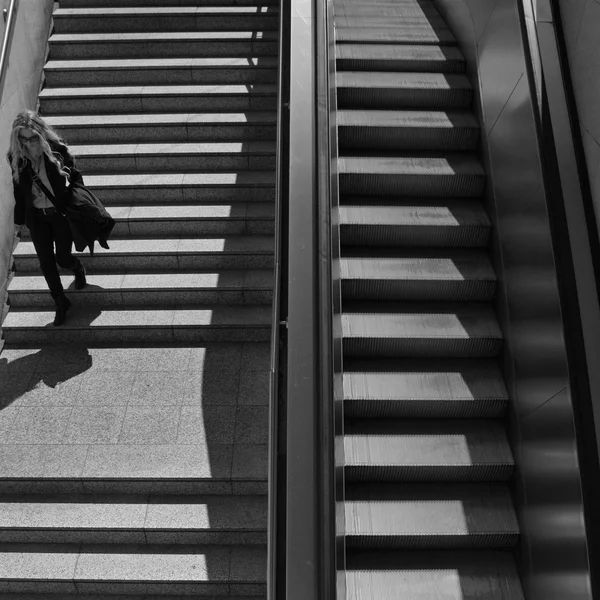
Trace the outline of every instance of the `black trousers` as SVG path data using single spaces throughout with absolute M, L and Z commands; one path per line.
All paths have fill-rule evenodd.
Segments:
M 72 247 L 73 241 L 70 229 L 66 218 L 56 211 L 46 214 L 40 210 L 34 209 L 35 216 L 30 228 L 30 233 L 39 261 L 41 269 L 53 298 L 61 297 L 64 293 L 57 266 L 75 271 L 80 267 L 81 263 L 72 253 Z

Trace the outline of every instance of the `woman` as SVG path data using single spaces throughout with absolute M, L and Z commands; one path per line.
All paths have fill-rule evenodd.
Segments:
M 61 325 L 65 320 L 70 303 L 64 292 L 57 266 L 73 270 L 75 277 L 75 289 L 81 289 L 86 286 L 85 270 L 80 260 L 72 254 L 72 234 L 64 213 L 69 201 L 71 185 L 82 182 L 82 176 L 75 166 L 73 157 L 65 144 L 51 127 L 35 112 L 27 110 L 17 115 L 13 123 L 8 158 L 12 171 L 15 201 L 14 219 L 17 236 L 21 234 L 25 224 L 29 230 L 43 273 L 56 306 L 55 326 Z

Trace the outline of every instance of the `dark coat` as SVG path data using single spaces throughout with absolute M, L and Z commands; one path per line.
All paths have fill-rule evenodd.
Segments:
M 73 158 L 65 145 L 51 143 L 51 148 L 60 158 L 64 166 L 70 168 L 70 182 L 59 173 L 55 165 L 44 155 L 45 166 L 48 179 L 51 185 L 54 198 L 52 202 L 59 212 L 64 213 L 66 208 L 70 201 L 70 187 L 75 184 L 83 184 L 83 179 L 79 170 L 75 167 Z M 34 172 L 30 160 L 26 159 L 21 169 L 18 183 L 13 180 L 15 201 L 14 220 L 15 224 L 21 225 L 25 224 L 31 229 L 34 224 L 34 213 L 32 185 Z
M 52 150 L 59 155 L 64 166 L 70 169 L 69 181 L 59 173 L 55 165 L 44 155 L 47 175 L 52 188 L 50 191 L 54 197 L 49 199 L 59 212 L 67 218 L 77 251 L 83 251 L 87 246 L 93 256 L 94 243 L 97 239 L 102 247 L 108 248 L 107 240 L 115 224 L 114 220 L 104 208 L 98 198 L 85 187 L 81 173 L 75 166 L 73 157 L 65 145 L 51 143 Z M 26 159 L 21 171 L 19 182 L 14 184 L 15 205 L 14 220 L 16 224 L 26 224 L 30 230 L 35 226 L 33 199 L 32 189 L 34 173 L 30 160 Z

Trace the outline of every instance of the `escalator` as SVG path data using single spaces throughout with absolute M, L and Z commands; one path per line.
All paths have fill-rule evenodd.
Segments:
M 472 109 L 475 90 L 465 74 L 465 61 L 450 30 L 431 1 L 425 0 L 334 0 L 339 169 L 344 412 L 346 599 L 366 600 L 452 598 L 523 599 L 513 552 L 520 533 L 511 493 L 514 462 L 506 431 L 508 394 L 498 361 L 504 339 L 493 308 L 498 278 L 488 254 L 491 224 L 483 204 L 486 176 L 479 153 L 480 127 Z

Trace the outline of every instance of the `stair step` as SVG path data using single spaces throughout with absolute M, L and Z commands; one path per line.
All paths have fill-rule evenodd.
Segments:
M 183 594 L 201 597 L 212 595 L 258 595 L 266 593 L 266 548 L 262 546 L 199 546 L 166 548 L 158 551 L 139 545 L 122 546 L 117 550 L 112 546 L 61 545 L 59 553 L 54 545 L 44 546 L 15 546 L 14 551 L 0 552 L 0 562 L 3 566 L 3 579 L 0 588 L 3 592 L 82 594 L 159 594 L 164 595 Z
M 431 73 L 342 71 L 336 74 L 336 80 L 338 104 L 339 109 L 397 109 L 415 108 L 421 110 L 428 109 L 440 109 L 445 110 L 467 108 L 471 105 L 473 89 L 468 79 L 462 74 Z
M 263 84 L 251 84 L 253 85 L 177 86 L 77 87 L 73 88 L 44 88 L 39 95 L 41 110 L 46 114 L 102 114 L 106 112 L 123 113 L 134 113 L 171 112 L 175 105 L 180 112 L 226 111 L 265 110 L 276 110 L 276 101 L 277 89 L 275 85 Z
M 496 275 L 486 253 L 473 251 L 448 253 L 432 252 L 396 252 L 384 251 L 376 253 L 370 250 L 368 255 L 360 250 L 354 250 L 351 256 L 343 255 L 340 264 L 340 270 L 342 295 L 344 299 L 416 301 L 492 301 L 496 288 Z
M 205 6 L 279 6 L 279 0 L 60 0 L 61 7 L 66 8 L 89 8 L 96 7 L 100 8 L 113 7 L 149 7 L 153 6 L 158 7 L 175 6 L 173 7 L 191 6 L 196 7 L 200 5 Z
M 45 309 L 10 309 L 3 325 L 3 334 L 7 344 L 34 345 L 53 343 L 69 343 L 82 342 L 106 344 L 141 343 L 189 343 L 218 341 L 223 342 L 261 342 L 270 340 L 271 306 L 225 306 L 213 305 L 209 306 L 190 306 L 143 308 L 112 307 L 103 309 L 86 306 L 73 306 L 65 323 L 59 327 L 50 326 L 54 318 L 54 311 Z
M 73 34 L 53 34 L 49 40 L 49 59 L 106 59 L 127 58 L 240 57 L 277 56 L 278 48 L 278 34 L 274 31 L 250 31 L 228 32 L 157 32 L 135 33 Z
M 209 273 L 111 273 L 87 273 L 87 286 L 81 290 L 71 289 L 72 275 L 61 277 L 63 286 L 79 306 L 95 305 L 116 307 L 120 305 L 131 306 L 203 305 L 209 304 L 230 305 L 247 304 L 270 305 L 272 298 L 272 271 L 266 270 L 228 271 Z M 47 284 L 41 274 L 14 276 L 8 289 L 11 308 L 34 307 L 52 307 L 53 303 L 47 289 Z
M 151 501 L 144 499 L 128 498 L 127 503 L 122 502 L 122 498 L 105 497 L 101 499 L 52 497 L 34 501 L 23 499 L 7 502 L 0 502 L 0 539 L 2 543 L 69 544 L 167 544 L 171 545 L 198 544 L 222 544 L 249 545 L 266 544 L 267 514 L 267 500 L 265 496 L 216 496 L 155 498 Z
M 276 139 L 276 112 L 249 111 L 249 112 L 213 113 L 130 114 L 120 115 L 109 114 L 105 115 L 50 116 L 45 119 L 51 125 L 71 144 L 141 142 L 189 142 L 212 141 L 271 140 Z
M 139 144 L 71 145 L 70 149 L 77 162 L 78 166 L 83 172 L 98 173 L 164 172 L 183 171 L 196 172 L 200 170 L 263 170 L 275 168 L 275 141 L 261 141 L 152 144 L 151 143 Z
M 245 235 L 273 235 L 275 205 L 270 202 L 255 202 L 251 204 L 240 202 L 226 205 L 136 206 L 108 207 L 108 211 L 116 222 L 111 234 L 113 238 L 126 237 L 147 237 L 156 236 L 160 238 L 171 237 L 207 236 L 216 235 L 226 236 Z M 28 234 L 23 239 L 30 239 Z
M 515 545 L 519 534 L 519 527 L 508 487 L 502 484 L 454 485 L 445 483 L 440 485 L 430 484 L 376 484 L 366 485 L 356 484 L 347 486 L 345 496 L 345 527 L 347 547 L 362 549 L 422 549 L 435 550 L 446 549 L 509 548 Z
M 335 28 L 335 39 L 337 43 L 373 43 L 387 44 L 391 43 L 408 44 L 455 45 L 457 40 L 446 26 L 433 26 L 426 22 L 421 25 L 399 23 L 394 26 L 379 26 L 375 23 L 362 28 L 359 23 L 353 26 Z
M 3 444 L 0 448 L 3 460 L 0 464 L 0 483 L 3 494 L 23 494 L 37 497 L 51 495 L 66 495 L 71 496 L 85 494 L 90 498 L 101 498 L 107 495 L 182 496 L 195 496 L 205 494 L 227 495 L 267 494 L 267 444 L 229 443 L 207 443 L 206 439 L 197 442 L 157 444 L 140 443 L 90 444 Z M 86 348 L 99 345 L 86 338 Z
M 496 418 L 503 416 L 508 400 L 508 395 L 502 375 L 496 362 L 492 360 L 393 360 L 389 363 L 380 359 L 376 360 L 346 359 L 344 363 L 343 385 L 344 395 L 344 410 L 346 418 Z
M 79 254 L 94 271 L 120 270 L 151 271 L 207 271 L 213 269 L 271 269 L 273 264 L 274 241 L 272 237 L 264 236 L 233 236 L 224 238 L 168 239 L 111 239 L 109 243 L 111 249 L 95 248 L 93 260 L 87 251 Z M 21 241 L 14 251 L 14 260 L 17 273 L 30 273 L 39 271 L 39 261 L 31 242 Z
M 345 302 L 343 307 L 342 324 L 344 353 L 349 356 L 445 357 L 466 358 L 483 358 L 497 356 L 502 344 L 502 335 L 492 307 L 486 304 L 472 303 L 447 304 L 443 303 L 428 303 L 408 304 L 377 302 Z
M 370 17 L 374 15 L 378 17 L 405 18 L 409 19 L 430 17 L 434 17 L 441 20 L 438 10 L 433 3 L 398 3 L 392 2 L 370 3 L 333 2 L 334 13 L 336 20 L 341 17 L 358 16 L 363 16 Z
M 518 571 L 511 552 L 498 550 L 475 551 L 403 551 L 376 552 L 364 550 L 351 552 L 347 556 L 345 577 L 347 600 L 413 600 L 417 598 L 424 600 L 475 600 L 485 594 L 486 600 L 524 600 Z
M 277 61 L 276 57 L 240 58 L 195 58 L 153 59 L 48 61 L 44 68 L 46 86 L 55 87 L 141 85 L 171 85 L 273 83 L 277 83 Z
M 370 198 L 342 197 L 341 202 L 349 202 L 339 207 L 340 238 L 343 245 L 385 246 L 406 247 L 485 247 L 488 242 L 490 227 L 489 219 L 482 205 L 478 202 L 453 199 L 438 203 L 418 201 L 411 199 L 389 199 L 390 204 L 383 205 L 382 198 Z M 367 200 L 375 204 L 366 204 Z
M 496 481 L 507 481 L 513 473 L 514 461 L 502 423 L 495 420 L 421 420 L 361 419 L 346 421 L 344 440 L 346 482 L 405 482 L 426 481 L 443 482 Z
M 460 151 L 475 150 L 479 141 L 479 124 L 473 115 L 466 111 L 394 111 L 340 110 L 337 114 L 339 149 L 360 149 L 411 150 Z
M 198 205 L 225 202 L 258 202 L 275 201 L 275 173 L 271 171 L 241 171 L 239 172 L 151 173 L 136 174 L 85 175 L 86 185 L 96 193 L 105 205 L 162 204 L 166 202 Z
M 279 16 L 277 6 L 187 6 L 153 7 L 135 7 L 77 8 L 59 8 L 53 12 L 54 29 L 58 34 L 73 33 L 121 32 L 125 33 L 138 32 L 159 32 L 172 31 L 176 32 L 219 31 L 235 31 L 278 30 Z
M 339 185 L 341 194 L 369 194 L 374 196 L 435 197 L 480 197 L 483 192 L 485 183 L 485 171 L 476 156 L 468 154 L 422 155 L 377 154 L 372 151 L 369 156 L 353 156 L 348 153 L 338 158 Z
M 386 44 L 365 44 L 337 43 L 336 48 L 336 63 L 338 71 L 355 71 L 418 72 L 455 73 L 462 73 L 466 67 L 464 57 L 458 48 L 447 46 L 440 47 L 434 46 Z

